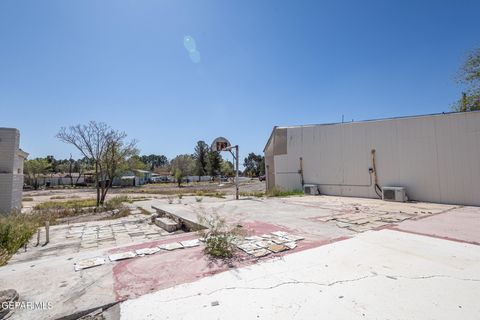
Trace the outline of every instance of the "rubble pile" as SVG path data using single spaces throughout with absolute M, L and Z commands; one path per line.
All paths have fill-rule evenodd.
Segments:
M 241 250 L 248 254 L 258 258 L 268 255 L 272 253 L 278 253 L 283 251 L 290 250 L 296 248 L 297 244 L 296 242 L 304 239 L 304 237 L 293 235 L 283 231 L 276 231 L 268 234 L 264 234 L 259 236 L 249 236 L 242 239 L 235 239 L 234 244 Z

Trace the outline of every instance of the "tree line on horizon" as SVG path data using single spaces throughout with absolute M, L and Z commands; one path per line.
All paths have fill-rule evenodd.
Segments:
M 63 172 L 69 178 L 72 186 L 77 185 L 81 175 L 88 173 L 93 175 L 97 191 L 97 206 L 102 205 L 108 191 L 112 186 L 113 180 L 125 173 L 137 170 L 148 170 L 163 175 L 172 175 L 180 185 L 184 177 L 189 176 L 207 176 L 215 177 L 220 176 L 234 176 L 234 166 L 232 162 L 223 158 L 220 152 L 211 151 L 208 145 L 202 139 L 196 143 L 193 153 L 178 155 L 170 160 L 164 155 L 151 154 L 147 155 L 140 155 L 136 140 L 128 141 L 125 133 L 113 129 L 104 123 L 99 123 L 92 121 L 87 124 L 61 128 L 57 136 L 59 140 L 73 146 L 84 156 L 75 160 L 71 154 L 69 159 L 58 159 L 50 155 L 45 157 L 26 160 L 24 166 L 24 172 L 30 182 L 36 190 L 39 186 L 39 177 L 50 175 Z M 265 174 L 264 157 L 250 152 L 244 160 L 244 169 L 241 174 L 251 177 L 256 177 Z

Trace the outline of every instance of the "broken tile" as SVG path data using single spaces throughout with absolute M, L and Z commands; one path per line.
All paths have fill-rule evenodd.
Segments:
M 279 237 L 283 237 L 288 235 L 288 233 L 286 232 L 281 231 L 277 231 L 275 232 L 271 232 L 272 235 Z
M 274 241 L 267 240 L 263 240 L 261 241 L 257 241 L 253 243 L 258 247 L 262 248 L 266 248 L 271 245 L 276 243 L 272 242 Z
M 118 253 L 110 255 L 109 254 L 109 259 L 112 261 L 116 261 L 120 260 L 129 259 L 134 257 L 137 255 L 133 252 L 129 251 L 126 252 Z
M 275 244 L 268 247 L 268 250 L 273 251 L 271 252 L 276 253 L 284 251 L 290 249 L 286 246 L 281 244 Z
M 351 226 L 353 225 L 349 223 L 337 222 L 336 225 L 341 228 L 346 228 Z
M 199 243 L 199 239 L 195 239 L 191 240 L 188 240 L 180 242 L 181 245 L 186 248 L 191 247 L 199 246 L 200 242 Z
M 255 250 L 250 253 L 252 255 L 255 257 L 259 258 L 270 254 L 272 252 L 270 251 L 262 248 L 262 249 Z
M 170 243 L 159 245 L 158 247 L 161 249 L 170 251 L 178 249 L 182 249 L 183 247 L 183 245 L 177 242 L 172 242 L 174 243 Z
M 135 250 L 135 253 L 138 255 L 149 255 L 157 253 L 157 252 L 161 250 L 157 247 L 152 247 L 154 248 L 144 248 Z
M 255 243 L 247 242 L 243 242 L 245 243 L 238 244 L 237 247 L 242 250 L 248 253 L 252 252 L 253 251 L 258 250 L 259 248 Z
M 259 241 L 263 240 L 263 238 L 259 236 L 249 236 L 245 237 L 245 240 L 252 241 Z
M 260 237 L 264 239 L 271 239 L 275 237 L 274 235 L 270 234 L 262 234 Z
M 277 237 L 273 238 L 270 240 L 276 244 L 282 244 L 286 242 L 289 242 L 289 240 L 283 237 Z
M 81 260 L 78 262 L 74 264 L 74 267 L 75 271 L 78 271 L 89 268 L 94 267 L 105 264 L 105 258 L 101 257 L 94 257 L 96 258 L 92 258 Z
M 348 228 L 349 230 L 357 232 L 362 232 L 367 231 L 372 229 L 372 227 L 368 224 L 364 224 L 366 225 L 350 225 Z
M 315 220 L 323 222 L 327 222 L 331 220 L 333 220 L 336 218 L 333 216 L 325 216 L 327 217 L 322 217 L 314 218 Z
M 301 236 L 289 234 L 288 236 L 284 237 L 282 238 L 284 238 L 290 241 L 290 242 L 293 241 L 297 241 L 304 240 L 305 238 Z
M 289 249 L 293 249 L 296 248 L 297 245 L 296 242 L 292 241 L 293 242 L 289 242 L 282 244 L 285 246 L 289 248 Z

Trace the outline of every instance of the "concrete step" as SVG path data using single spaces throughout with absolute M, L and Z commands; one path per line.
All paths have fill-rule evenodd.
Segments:
M 165 230 L 168 232 L 173 232 L 179 229 L 180 229 L 181 225 L 180 223 L 175 221 L 172 219 L 165 217 L 157 217 L 154 222 L 156 225 Z

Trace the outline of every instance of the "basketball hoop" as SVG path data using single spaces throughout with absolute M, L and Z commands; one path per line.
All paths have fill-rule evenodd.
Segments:
M 231 147 L 231 145 L 229 141 L 225 138 L 223 137 L 219 137 L 215 139 L 211 145 L 211 150 L 215 152 L 227 151 L 225 150 L 230 147 Z
M 235 175 L 236 175 L 235 179 L 236 191 L 236 198 L 238 201 L 239 197 L 239 149 L 238 145 L 232 146 L 231 144 L 226 138 L 222 137 L 218 137 L 212 142 L 211 146 L 211 150 L 214 152 L 229 151 L 232 155 L 234 158 L 236 166 Z M 235 155 L 232 151 L 232 149 L 235 149 Z

